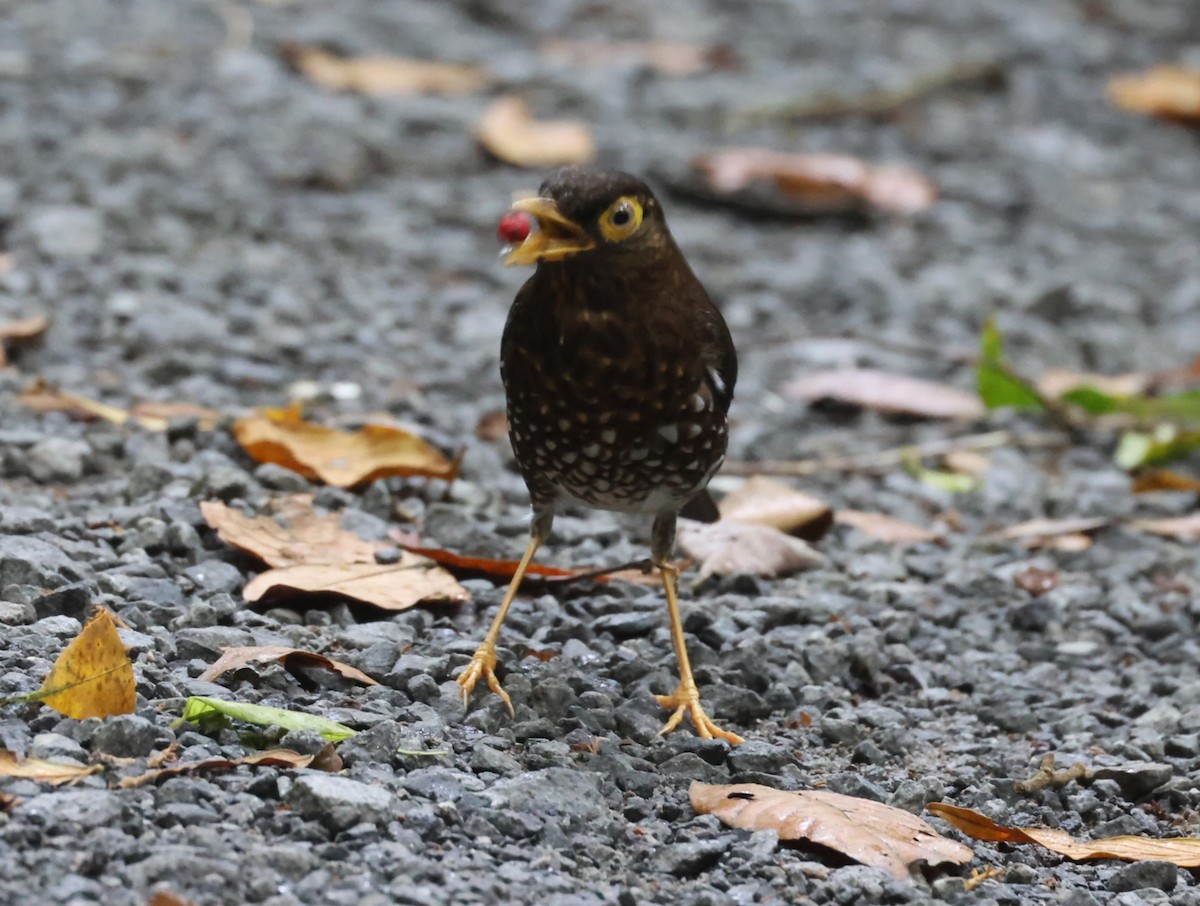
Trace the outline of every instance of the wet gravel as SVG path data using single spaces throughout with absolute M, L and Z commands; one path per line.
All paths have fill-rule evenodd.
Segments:
M 457 550 L 514 556 L 523 547 L 525 494 L 503 445 L 474 438 L 477 420 L 503 405 L 495 358 L 506 308 L 524 275 L 498 266 L 492 228 L 512 193 L 540 179 L 486 159 L 469 136 L 489 97 L 380 99 L 325 92 L 290 72 L 275 52 L 283 40 L 484 64 L 543 113 L 593 122 L 604 161 L 657 177 L 676 236 L 729 318 L 743 361 L 730 446 L 740 460 L 876 450 L 965 430 L 801 405 L 779 393 L 789 377 L 836 364 L 889 368 L 969 387 L 970 373 L 955 362 L 994 311 L 1022 366 L 1126 371 L 1186 363 L 1200 334 L 1200 274 L 1196 266 L 1200 171 L 1194 132 L 1115 111 L 1103 98 L 1108 75 L 1165 61 L 1200 63 L 1200 18 L 1189 0 L 1070 2 L 654 3 L 181 3 L 9 1 L 0 8 L 0 318 L 51 313 L 52 330 L 0 377 L 0 696 L 30 692 L 96 604 L 118 613 L 139 676 L 137 713 L 108 721 L 64 719 L 44 707 L 0 709 L 0 746 L 19 753 L 107 765 L 72 788 L 3 781 L 19 802 L 0 818 L 0 903 L 137 904 L 168 888 L 198 904 L 753 903 L 1200 903 L 1194 877 L 1163 862 L 1070 864 L 1039 850 L 974 844 L 980 862 L 1004 872 L 965 895 L 961 876 L 930 876 L 911 887 L 696 816 L 686 800 L 689 781 L 755 781 L 787 788 L 822 787 L 911 809 L 942 798 L 1004 820 L 1086 834 L 1196 835 L 1200 747 L 1195 545 L 1110 526 L 1084 552 L 1030 551 L 983 535 L 1032 516 L 1152 516 L 1185 512 L 1194 501 L 1163 495 L 1133 498 L 1103 433 L 1084 434 L 1068 451 L 997 450 L 980 492 L 952 497 L 902 473 L 816 476 L 803 486 L 838 505 L 955 526 L 946 543 L 893 547 L 840 526 L 820 545 L 828 564 L 790 579 L 711 579 L 684 603 L 692 657 L 711 715 L 748 739 L 735 750 L 681 731 L 662 739 L 651 694 L 675 685 L 664 609 L 652 589 L 615 585 L 520 597 L 500 647 L 516 719 L 484 693 L 464 715 L 453 679 L 483 633 L 502 590 L 476 579 L 468 606 L 419 609 L 387 618 L 345 604 L 247 609 L 239 590 L 255 569 L 206 529 L 197 502 L 212 498 L 258 506 L 277 494 L 307 489 L 365 537 L 383 537 L 400 509 L 430 539 Z M 252 465 L 227 432 L 180 419 L 162 434 L 26 411 L 14 397 L 35 375 L 122 406 L 148 399 L 195 402 L 231 413 L 304 395 L 329 423 L 387 411 L 451 450 L 465 443 L 464 478 L 451 489 L 398 480 L 353 493 L 317 488 L 277 467 Z M 727 143 L 850 153 L 916 167 L 940 184 L 940 202 L 920 217 L 787 221 L 714 207 L 688 192 L 688 157 Z M 340 746 L 342 775 L 264 767 L 115 788 L 173 741 L 183 760 L 235 756 L 272 743 L 312 752 L 316 737 L 174 725 L 184 696 L 206 694 L 326 714 L 361 731 Z M 727 43 L 743 66 L 681 79 L 632 65 L 578 69 L 535 52 L 542 38 L 599 34 Z M 564 565 L 643 557 L 647 527 L 581 511 L 562 516 L 545 558 Z M 272 664 L 207 683 L 196 679 L 226 645 L 283 644 L 326 652 L 378 678 L 372 688 Z M 989 72 L 881 116 L 789 121 L 786 110 L 974 68 Z M 1093 782 L 1017 794 L 1046 754 L 1097 769 Z M 1035 598 L 1013 580 L 1029 566 L 1058 571 L 1058 586 Z M 1035 430 L 1038 422 L 1000 414 L 975 427 Z

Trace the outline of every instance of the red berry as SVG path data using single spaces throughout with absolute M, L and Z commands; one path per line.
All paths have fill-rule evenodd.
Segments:
M 511 211 L 503 216 L 500 220 L 497 229 L 497 237 L 506 244 L 514 244 L 522 242 L 528 237 L 533 225 L 533 219 L 531 215 L 522 211 Z

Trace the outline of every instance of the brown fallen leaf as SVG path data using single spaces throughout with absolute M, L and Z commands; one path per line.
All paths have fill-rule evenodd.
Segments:
M 492 410 L 481 415 L 475 427 L 475 434 L 477 438 L 490 442 L 494 442 L 504 439 L 508 434 L 508 421 L 506 412 L 502 410 Z
M 28 408 L 42 412 L 65 412 L 75 417 L 93 420 L 98 419 L 122 425 L 132 422 L 148 430 L 165 431 L 169 425 L 168 419 L 145 416 L 133 416 L 129 411 L 64 391 L 39 377 L 18 396 L 18 402 Z
M 330 89 L 382 96 L 404 96 L 418 94 L 466 94 L 482 91 L 492 83 L 493 77 L 483 69 L 469 65 L 382 56 L 341 57 L 320 48 L 288 41 L 279 48 L 283 60 L 313 82 Z
M 443 549 L 401 544 L 402 549 L 418 556 L 426 558 L 453 571 L 471 574 L 482 574 L 494 578 L 511 579 L 519 564 L 519 560 L 466 556 Z M 526 575 L 553 578 L 562 578 L 573 577 L 587 570 L 572 570 L 531 563 L 526 570 Z
M 1060 575 L 1058 571 L 1030 567 L 1014 575 L 1014 584 L 1034 597 L 1039 596 L 1055 589 L 1059 583 Z
M 147 906 L 195 906 L 194 901 L 187 899 L 180 895 L 170 891 L 163 891 L 161 890 L 154 893 L 147 902 Z
M 993 842 L 1018 843 L 1036 843 L 1062 856 L 1077 861 L 1097 859 L 1117 859 L 1127 861 L 1153 860 L 1171 862 L 1178 866 L 1188 868 L 1200 867 L 1200 838 L 1178 838 L 1156 839 L 1127 835 L 1088 841 L 1077 841 L 1061 829 L 1030 827 L 1013 827 L 1000 825 L 978 812 L 946 803 L 936 802 L 925 806 L 930 813 L 945 820 L 963 832 L 977 839 Z
M 920 543 L 940 540 L 943 536 L 937 531 L 912 524 L 885 514 L 852 510 L 837 510 L 834 515 L 834 522 L 847 525 L 872 537 L 891 543 Z
M 830 400 L 884 413 L 921 417 L 971 420 L 982 418 L 986 411 L 976 393 L 935 382 L 873 369 L 838 369 L 804 375 L 787 384 L 783 390 L 785 396 L 810 402 Z
M 785 576 L 801 570 L 819 567 L 827 562 L 825 557 L 806 542 L 769 526 L 742 523 L 724 519 L 708 524 L 680 518 L 678 529 L 679 546 L 686 554 L 699 562 L 698 582 L 712 575 L 746 574 L 767 577 Z
M 378 685 L 377 681 L 357 669 L 318 653 L 285 646 L 224 647 L 218 660 L 199 676 L 199 680 L 211 682 L 227 672 L 254 663 L 266 661 L 281 661 L 288 670 L 294 665 L 315 666 L 335 672 L 341 676 L 368 685 Z
M 312 505 L 312 495 L 290 495 L 273 502 L 274 517 L 263 515 L 249 517 L 219 501 L 202 501 L 199 506 L 208 525 L 214 529 L 223 541 L 260 559 L 269 566 L 276 567 L 325 563 L 375 563 L 375 552 L 387 545 L 365 540 L 341 527 L 341 514 L 317 512 Z
M 122 779 L 117 785 L 121 788 L 126 789 L 167 778 L 204 771 L 230 770 L 243 765 L 260 765 L 297 768 L 304 768 L 312 764 L 317 755 L 303 754 L 287 749 L 272 749 L 236 759 L 213 758 L 195 762 L 178 763 L 146 772 L 142 774 Z
M 476 130 L 477 141 L 493 156 L 505 162 L 518 166 L 541 169 L 565 165 L 587 163 L 595 157 L 595 147 L 590 130 L 584 123 L 568 120 L 536 121 L 527 103 L 516 96 L 502 96 L 494 101 L 487 109 Z
M 1061 519 L 1038 518 L 1011 526 L 992 536 L 1004 540 L 1020 540 L 1029 548 L 1041 548 L 1075 552 L 1086 550 L 1092 543 L 1091 534 L 1109 524 L 1110 520 L 1103 517 L 1076 517 Z
M 1153 378 L 1151 374 L 1137 373 L 1129 373 L 1118 375 L 1103 375 L 1075 372 L 1063 369 L 1048 369 L 1037 382 L 1038 391 L 1047 399 L 1056 399 L 1069 392 L 1081 388 L 1091 388 L 1113 397 L 1135 396 L 1145 393 L 1150 386 Z
M 31 698 L 43 702 L 65 716 L 77 719 L 132 713 L 136 703 L 136 687 L 132 665 L 118 634 L 113 616 L 107 609 L 101 607 L 59 656 L 42 686 Z
M 936 201 L 937 189 L 931 181 L 916 171 L 900 166 L 871 164 L 850 156 L 833 154 L 798 154 L 744 147 L 718 150 L 693 157 L 691 167 L 703 179 L 708 190 L 719 198 L 734 198 L 748 192 L 771 193 L 807 213 L 835 212 L 871 208 L 890 213 L 911 215 L 928 209 Z
M 469 594 L 448 571 L 405 551 L 399 563 L 388 565 L 357 563 L 297 565 L 268 570 L 252 579 L 243 590 L 245 600 L 252 603 L 296 593 L 329 594 L 346 597 L 390 611 L 402 611 L 424 602 L 463 602 L 469 599 Z
M 970 847 L 943 837 L 922 819 L 901 809 L 870 800 L 822 791 L 785 792 L 758 784 L 713 785 L 693 781 L 688 791 L 693 808 L 700 814 L 714 814 L 727 825 L 750 830 L 775 830 L 782 841 L 804 841 L 834 850 L 855 861 L 881 869 L 898 881 L 910 882 L 917 863 L 962 865 L 975 857 Z
M 737 522 L 765 525 L 810 541 L 819 540 L 831 527 L 834 513 L 827 503 L 796 490 L 783 482 L 764 476 L 756 476 L 748 479 L 722 499 L 720 505 L 721 518 Z
M 686 76 L 712 70 L 737 69 L 740 60 L 728 45 L 702 45 L 664 41 L 612 41 L 601 39 L 572 40 L 568 39 L 552 39 L 543 42 L 537 49 L 542 55 L 573 67 L 605 68 L 622 65 L 641 64 L 658 73 L 671 76 Z
M 1200 513 L 1193 513 L 1186 516 L 1144 520 L 1135 520 L 1128 524 L 1138 530 L 1152 534 L 1170 537 L 1182 540 L 1193 540 L 1200 539 Z
M 30 341 L 40 337 L 49 326 L 49 318 L 40 315 L 21 319 L 8 321 L 0 321 L 0 368 L 5 368 L 8 362 L 6 351 L 6 346 Z
M 440 451 L 415 435 L 391 426 L 367 425 L 353 432 L 326 427 L 303 420 L 301 405 L 296 404 L 284 409 L 265 409 L 252 416 L 237 420 L 233 428 L 236 439 L 256 462 L 270 462 L 333 486 L 347 488 L 392 476 L 452 479 L 457 475 L 457 464 L 448 460 Z
M 1176 121 L 1194 123 L 1200 122 L 1200 70 L 1166 65 L 1160 65 L 1142 73 L 1117 76 L 1110 80 L 1108 87 L 1108 98 L 1120 109 Z
M 72 783 L 84 777 L 102 771 L 102 765 L 82 765 L 53 762 L 34 757 L 21 758 L 11 751 L 0 749 L 0 776 L 16 777 L 48 783 L 55 786 L 67 783 Z
M 1200 479 L 1166 469 L 1153 469 L 1139 473 L 1133 481 L 1132 492 L 1136 494 L 1168 491 L 1181 492 L 1200 493 Z
M 221 412 L 196 404 L 185 402 L 157 401 L 144 401 L 135 404 L 129 411 L 130 417 L 136 422 L 145 426 L 151 423 L 156 425 L 164 423 L 168 425 L 174 420 L 195 419 L 200 430 L 207 431 L 215 427 L 223 417 Z

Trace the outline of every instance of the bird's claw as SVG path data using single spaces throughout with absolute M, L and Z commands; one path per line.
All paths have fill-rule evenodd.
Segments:
M 495 672 L 497 660 L 494 647 L 486 644 L 480 646 L 463 672 L 456 679 L 462 690 L 464 709 L 468 704 L 470 696 L 481 676 L 485 679 L 489 688 L 503 700 L 511 716 L 515 716 L 514 708 L 510 697 L 503 688 Z
M 672 714 L 658 734 L 664 735 L 673 731 L 679 726 L 685 714 L 690 717 L 698 735 L 705 739 L 717 738 L 722 739 L 733 745 L 741 743 L 743 738 L 734 733 L 721 729 L 706 714 L 701 704 L 699 693 L 693 680 L 682 681 L 671 695 L 655 695 L 656 700 L 663 708 L 674 709 Z

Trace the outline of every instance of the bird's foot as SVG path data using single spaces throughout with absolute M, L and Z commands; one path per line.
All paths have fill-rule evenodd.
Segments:
M 656 700 L 663 708 L 674 709 L 672 715 L 660 731 L 660 735 L 664 735 L 676 729 L 685 715 L 689 716 L 699 736 L 706 739 L 717 738 L 723 739 L 733 745 L 743 742 L 743 738 L 734 733 L 722 729 L 713 723 L 702 707 L 698 690 L 693 680 L 689 679 L 680 682 L 675 691 L 669 695 L 655 695 Z
M 494 645 L 485 642 L 479 648 L 465 669 L 457 678 L 457 682 L 461 686 L 464 708 L 468 703 L 470 695 L 481 677 L 485 678 L 489 688 L 503 700 L 511 715 L 516 715 L 509 695 L 503 688 L 495 673 L 497 659 Z

